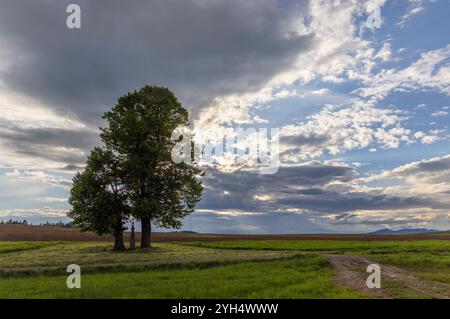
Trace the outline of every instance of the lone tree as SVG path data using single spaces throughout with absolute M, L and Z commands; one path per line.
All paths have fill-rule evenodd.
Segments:
M 172 92 L 166 88 L 151 86 L 146 86 L 141 89 L 128 94 L 118 99 L 117 105 L 109 112 L 105 113 L 104 117 L 107 121 L 107 127 L 102 129 L 101 137 L 107 149 L 111 151 L 120 163 L 123 173 L 123 184 L 133 208 L 133 215 L 141 221 L 141 248 L 151 247 L 151 227 L 152 223 L 161 227 L 170 228 L 181 228 L 181 219 L 187 215 L 193 212 L 195 205 L 200 199 L 203 188 L 199 179 L 201 171 L 194 163 L 174 163 L 171 158 L 171 151 L 176 141 L 171 139 L 172 133 L 178 126 L 188 126 L 188 112 L 178 101 Z
M 123 187 L 121 173 L 118 163 L 112 152 L 101 148 L 95 148 L 89 156 L 85 170 L 74 177 L 69 203 L 72 205 L 72 209 L 67 215 L 73 219 L 73 224 L 81 228 L 82 231 L 93 231 L 99 235 L 108 234 L 113 235 L 115 240 L 114 247 L 115 251 L 125 250 L 123 238 L 124 223 L 130 212 L 130 207 L 128 203 L 127 193 Z

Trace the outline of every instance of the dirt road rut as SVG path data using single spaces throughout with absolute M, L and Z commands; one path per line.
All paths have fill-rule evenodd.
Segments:
M 383 280 L 391 281 L 400 284 L 397 288 L 404 291 L 406 293 L 411 292 L 423 296 L 427 296 L 433 298 L 446 299 L 450 299 L 450 285 L 443 283 L 423 281 L 409 271 L 395 266 L 373 262 L 362 256 L 348 255 L 327 255 L 328 260 L 337 273 L 336 280 L 337 283 L 354 289 L 375 298 L 391 298 L 395 297 L 389 289 L 385 287 L 388 285 L 383 285 Z M 380 264 L 382 280 L 380 289 L 369 289 L 366 284 L 367 277 L 371 274 L 366 272 L 368 264 Z

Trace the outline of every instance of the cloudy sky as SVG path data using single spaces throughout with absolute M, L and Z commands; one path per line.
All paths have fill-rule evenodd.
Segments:
M 196 213 L 186 219 L 184 229 L 204 232 L 257 233 L 361 232 L 383 228 L 425 227 L 439 229 L 450 228 L 450 24 L 448 18 L 450 3 L 446 0 L 335 0 L 247 0 L 63 1 L 41 0 L 26 1 L 2 0 L 0 6 L 0 219 L 25 218 L 33 222 L 64 220 L 69 207 L 67 200 L 73 174 L 82 167 L 90 148 L 99 145 L 98 132 L 102 114 L 113 106 L 119 96 L 147 84 L 162 85 L 170 88 L 198 122 L 211 129 L 262 127 L 280 129 L 280 169 L 276 174 L 262 175 L 254 168 L 209 166 L 204 181 L 205 193 Z M 66 8 L 72 2 L 81 6 L 81 29 L 68 29 Z M 367 28 L 368 7 L 379 6 L 382 20 L 380 28 Z

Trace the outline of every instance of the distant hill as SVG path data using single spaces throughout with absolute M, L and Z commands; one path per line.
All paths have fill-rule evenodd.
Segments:
M 440 232 L 437 230 L 423 228 L 409 229 L 390 230 L 392 229 L 383 229 L 368 233 L 368 234 L 373 235 L 384 235 L 403 234 L 416 234 L 431 233 Z

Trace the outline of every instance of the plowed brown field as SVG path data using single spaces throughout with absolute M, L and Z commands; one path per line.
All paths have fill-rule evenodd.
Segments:
M 247 240 L 342 240 L 373 241 L 396 240 L 450 240 L 450 233 L 419 234 L 415 235 L 341 235 L 328 234 L 278 235 L 236 235 L 181 233 L 160 233 L 152 233 L 152 242 L 159 242 L 201 241 Z M 113 239 L 109 236 L 98 236 L 92 233 L 83 233 L 76 229 L 22 225 L 0 225 L 0 241 L 109 241 Z M 129 240 L 129 235 L 127 232 L 124 237 Z M 137 233 L 137 240 L 139 240 L 139 233 Z

